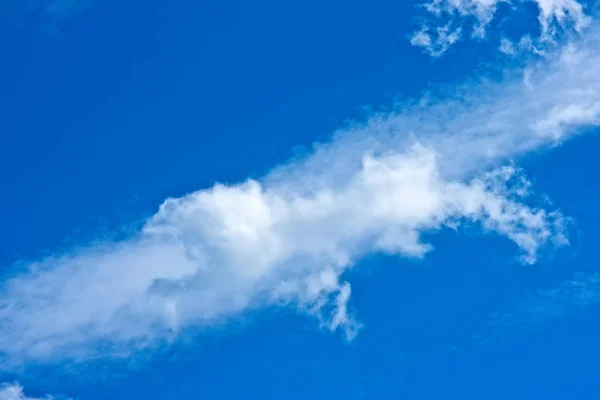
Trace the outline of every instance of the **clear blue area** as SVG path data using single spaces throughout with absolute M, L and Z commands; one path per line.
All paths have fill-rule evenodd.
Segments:
M 389 107 L 396 98 L 415 96 L 431 84 L 462 79 L 496 51 L 482 43 L 468 43 L 451 50 L 444 58 L 434 62 L 409 45 L 407 37 L 414 28 L 414 5 L 403 1 L 254 2 L 97 1 L 65 18 L 44 14 L 44 2 L 30 10 L 11 11 L 0 19 L 0 155 L 0 266 L 36 258 L 110 233 L 152 214 L 163 199 L 213 185 L 214 181 L 233 182 L 259 176 L 316 141 L 324 140 L 347 120 L 365 117 L 371 108 Z M 597 205 L 600 200 L 599 159 L 600 137 L 586 136 L 523 164 L 539 193 L 548 194 L 566 215 L 575 217 L 571 247 L 543 256 L 539 264 L 525 267 L 515 261 L 516 249 L 507 241 L 473 232 L 434 235 L 431 240 L 437 249 L 422 262 L 375 256 L 360 264 L 349 277 L 353 285 L 353 307 L 365 328 L 354 342 L 346 343 L 341 335 L 319 330 L 314 320 L 281 309 L 252 315 L 244 326 L 202 335 L 191 344 L 180 344 L 138 366 L 94 365 L 80 374 L 45 370 L 20 380 L 30 394 L 61 393 L 84 400 L 208 398 L 239 399 L 369 398 L 438 399 L 591 399 L 600 397 L 599 365 L 600 307 L 595 305 L 543 323 L 533 329 L 515 326 L 495 330 L 489 324 L 491 314 L 516 310 L 523 298 L 538 290 L 552 288 L 577 272 L 596 273 L 595 249 L 600 237 Z M 15 379 L 16 375 L 0 376 L 0 382 Z

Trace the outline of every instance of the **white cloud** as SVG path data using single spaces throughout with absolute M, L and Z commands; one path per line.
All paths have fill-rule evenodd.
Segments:
M 538 18 L 540 29 L 540 42 L 550 41 L 560 29 L 572 29 L 577 32 L 581 32 L 591 21 L 585 12 L 583 5 L 575 0 L 516 0 L 512 2 L 507 0 L 433 0 L 422 5 L 426 12 L 425 24 L 411 36 L 411 44 L 422 48 L 433 57 L 437 57 L 444 53 L 451 45 L 458 41 L 463 32 L 470 32 L 470 36 L 479 40 L 486 36 L 486 30 L 494 18 L 500 6 L 513 7 L 523 3 L 536 3 L 538 10 Z M 508 42 L 502 42 L 501 49 L 507 50 Z
M 509 39 L 505 38 L 501 39 L 499 48 L 500 52 L 506 55 L 513 56 L 518 56 L 524 53 L 531 53 L 542 57 L 545 55 L 544 51 L 538 49 L 533 41 L 530 36 L 527 35 L 520 38 L 519 42 L 514 42 Z
M 509 55 L 515 55 L 516 51 L 514 43 L 508 39 L 504 38 L 502 38 L 500 44 L 499 50 L 503 53 Z
M 460 38 L 461 32 L 461 28 L 459 27 L 452 30 L 449 24 L 444 26 L 436 28 L 434 34 L 430 33 L 431 29 L 427 27 L 424 27 L 420 30 L 414 33 L 410 40 L 412 45 L 424 48 L 431 56 L 436 57 L 441 55 Z
M 555 21 L 560 27 L 570 23 L 576 31 L 580 31 L 590 23 L 590 18 L 585 14 L 583 6 L 577 0 L 535 0 L 538 6 L 539 12 L 539 20 L 542 31 L 542 35 L 547 35 L 552 33 L 551 31 L 556 27 L 552 25 Z
M 0 386 L 0 400 L 59 400 L 54 397 L 48 395 L 41 398 L 35 397 L 30 397 L 25 395 L 22 386 L 17 383 L 5 383 Z
M 374 115 L 366 122 L 337 132 L 332 142 L 316 146 L 312 155 L 276 168 L 263 179 L 213 187 L 165 201 L 139 234 L 117 243 L 94 244 L 14 270 L 0 286 L 0 349 L 5 366 L 34 360 L 46 362 L 110 355 L 119 356 L 169 340 L 183 328 L 214 325 L 248 310 L 280 305 L 289 305 L 318 318 L 325 328 L 344 330 L 350 338 L 359 328 L 348 303 L 352 289 L 342 275 L 369 253 L 382 252 L 407 257 L 422 257 L 433 248 L 420 237 L 446 226 L 457 228 L 471 223 L 512 240 L 521 250 L 523 262 L 535 262 L 539 248 L 547 243 L 564 244 L 562 214 L 532 207 L 526 201 L 530 183 L 507 160 L 567 139 L 583 126 L 600 124 L 600 76 L 594 68 L 600 61 L 599 36 L 593 31 L 584 39 L 530 67 L 526 85 L 519 73 L 510 74 L 502 82 L 471 82 L 428 95 L 391 113 Z

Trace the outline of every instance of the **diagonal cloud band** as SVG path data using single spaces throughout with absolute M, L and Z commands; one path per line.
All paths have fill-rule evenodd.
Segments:
M 289 305 L 316 317 L 325 328 L 342 330 L 351 338 L 360 327 L 348 307 L 351 289 L 341 276 L 367 254 L 380 252 L 408 257 L 422 257 L 433 248 L 420 237 L 445 226 L 454 228 L 473 223 L 512 240 L 521 249 L 523 262 L 534 263 L 540 246 L 567 243 L 563 231 L 563 217 L 559 212 L 535 208 L 525 202 L 530 184 L 508 160 L 563 142 L 588 127 L 600 124 L 600 76 L 595 69 L 600 63 L 600 30 L 594 25 L 583 36 L 540 61 L 530 63 L 525 70 L 509 72 L 499 81 L 473 81 L 440 90 L 390 112 L 373 115 L 368 121 L 336 132 L 331 142 L 317 145 L 311 155 L 278 167 L 262 179 L 204 189 L 179 198 L 167 199 L 139 232 L 126 240 L 91 245 L 16 269 L 0 284 L 0 352 L 4 365 L 86 359 L 101 356 L 121 356 L 159 344 L 186 327 L 214 325 L 246 311 L 276 305 Z

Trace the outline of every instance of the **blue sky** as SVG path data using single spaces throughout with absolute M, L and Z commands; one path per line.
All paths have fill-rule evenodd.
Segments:
M 1 77 L 0 170 L 3 192 L 0 205 L 0 400 L 78 399 L 281 398 L 532 399 L 596 398 L 599 394 L 600 272 L 596 260 L 600 187 L 597 181 L 600 113 L 600 27 L 594 2 L 546 0 L 504 2 L 469 0 L 280 3 L 268 2 L 207 4 L 187 2 L 68 0 L 4 1 L 0 8 Z

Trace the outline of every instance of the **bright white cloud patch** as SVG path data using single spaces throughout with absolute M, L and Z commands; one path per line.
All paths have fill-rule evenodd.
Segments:
M 0 400 L 59 400 L 52 396 L 45 396 L 41 398 L 36 397 L 32 397 L 26 396 L 23 390 L 23 387 L 16 383 L 11 384 L 5 383 L 0 386 Z
M 516 7 L 522 4 L 533 3 L 537 6 L 540 31 L 540 41 L 547 41 L 552 39 L 558 30 L 571 29 L 579 32 L 590 23 L 590 18 L 586 15 L 583 5 L 576 0 L 517 0 L 513 1 L 503 0 L 433 0 L 422 5 L 426 13 L 426 21 L 420 29 L 412 34 L 411 43 L 416 46 L 421 47 L 433 57 L 437 57 L 442 54 L 463 35 L 466 34 L 479 40 L 486 36 L 486 30 L 498 12 L 500 7 L 507 9 Z M 507 42 L 503 43 L 502 48 L 507 49 Z M 532 40 L 528 36 L 527 40 Z
M 600 77 L 595 68 L 600 62 L 600 41 L 594 30 L 584 39 L 528 68 L 527 82 L 515 72 L 499 83 L 472 82 L 444 90 L 444 95 L 430 95 L 390 113 L 375 115 L 367 122 L 338 132 L 330 143 L 318 145 L 312 155 L 276 168 L 261 180 L 248 180 L 235 185 L 219 185 L 165 201 L 139 234 L 117 243 L 95 244 L 15 270 L 0 286 L 0 352 L 5 366 L 29 361 L 50 361 L 126 354 L 167 340 L 185 327 L 213 325 L 248 310 L 287 304 L 316 317 L 327 329 L 343 329 L 350 338 L 359 327 L 348 306 L 352 288 L 341 276 L 367 254 L 379 252 L 408 257 L 422 257 L 433 248 L 421 236 L 444 227 L 458 228 L 467 223 L 511 239 L 520 249 L 523 262 L 534 262 L 541 245 L 564 243 L 562 216 L 557 212 L 532 207 L 525 201 L 530 186 L 520 171 L 506 161 L 567 139 L 583 127 L 600 124 Z

